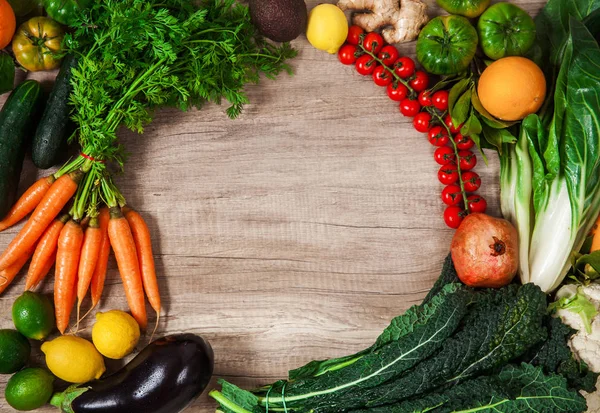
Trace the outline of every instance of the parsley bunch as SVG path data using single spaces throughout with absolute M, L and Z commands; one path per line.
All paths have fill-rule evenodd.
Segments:
M 207 102 L 221 103 L 224 98 L 232 105 L 226 111 L 231 118 L 237 118 L 248 98 L 243 89 L 247 83 L 258 83 L 262 73 L 271 80 L 283 71 L 292 72 L 286 61 L 297 54 L 287 43 L 276 47 L 259 36 L 251 21 L 248 8 L 232 0 L 206 0 L 196 3 L 186 0 L 102 0 L 81 14 L 75 31 L 65 38 L 66 50 L 78 57 L 78 67 L 73 70 L 72 80 L 73 90 L 70 100 L 73 110 L 72 116 L 78 128 L 76 134 L 84 154 L 96 160 L 117 164 L 122 168 L 125 158 L 124 148 L 119 144 L 116 132 L 121 125 L 141 133 L 145 125 L 151 121 L 155 108 L 169 106 L 186 110 L 192 107 L 199 108 Z M 114 203 L 121 197 L 107 175 L 105 166 L 86 159 L 77 159 L 63 168 L 63 173 L 80 167 L 94 172 L 92 191 L 96 188 L 106 203 Z M 92 197 L 87 193 L 81 193 L 82 198 Z M 81 201 L 82 209 L 87 202 Z

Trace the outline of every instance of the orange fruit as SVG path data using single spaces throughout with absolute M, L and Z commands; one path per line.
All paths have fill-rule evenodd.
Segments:
M 16 29 L 16 18 L 13 10 L 11 6 L 7 0 L 0 0 L 0 49 L 2 49 L 9 45 L 12 39 Z
M 506 121 L 515 121 L 523 119 L 530 114 L 537 112 L 543 104 L 546 93 L 546 81 L 542 70 L 531 60 L 521 57 L 507 57 L 498 60 L 485 69 L 479 80 L 478 89 L 479 98 L 484 108 L 492 115 L 499 119 Z

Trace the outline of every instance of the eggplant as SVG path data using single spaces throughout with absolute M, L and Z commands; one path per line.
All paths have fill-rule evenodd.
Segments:
M 208 342 L 201 337 L 191 334 L 183 334 L 164 337 L 153 342 L 146 347 L 130 362 L 120 370 L 105 378 L 80 385 L 71 386 L 66 390 L 53 396 L 51 403 L 65 412 L 80 413 L 177 413 L 182 411 L 204 391 L 212 376 L 214 364 L 213 350 Z

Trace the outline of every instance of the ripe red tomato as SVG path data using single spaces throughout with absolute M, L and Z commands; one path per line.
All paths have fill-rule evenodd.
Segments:
M 419 103 L 418 102 L 418 101 L 406 98 L 406 99 L 402 100 L 400 104 L 400 111 L 403 115 L 408 117 L 412 117 L 416 116 L 419 112 L 421 108 Z
M 477 162 L 477 158 L 475 154 L 471 151 L 460 151 L 458 152 L 459 158 L 459 165 L 461 170 L 468 171 L 472 169 L 476 166 Z
M 428 138 L 430 143 L 435 146 L 440 146 L 438 147 L 446 146 L 449 142 L 449 138 L 447 130 L 443 127 L 438 125 L 431 128 L 429 132 Z
M 461 208 L 457 206 L 448 206 L 444 212 L 444 219 L 447 226 L 453 229 L 457 229 L 460 225 L 466 215 L 466 211 Z
M 455 163 L 456 158 L 454 150 L 447 146 L 443 146 L 445 147 L 440 147 L 435 150 L 434 155 L 434 159 L 438 164 L 442 165 L 446 165 L 451 163 Z
M 354 25 L 350 27 L 349 28 L 348 35 L 346 41 L 349 44 L 357 46 L 360 42 L 360 37 L 364 34 L 364 30 L 361 27 Z
M 376 61 L 370 56 L 365 54 L 357 58 L 355 65 L 356 65 L 356 69 L 358 73 L 364 76 L 371 75 L 377 66 Z
M 468 207 L 470 212 L 475 213 L 485 213 L 487 209 L 487 203 L 485 199 L 481 196 L 477 195 L 470 195 L 467 199 Z
M 433 105 L 440 111 L 444 111 L 448 110 L 448 104 L 449 92 L 444 90 L 441 90 L 433 94 L 432 101 Z
M 422 71 L 417 71 L 415 74 L 415 78 L 410 81 L 409 84 L 416 92 L 420 92 L 423 91 L 427 89 L 429 85 L 429 77 L 426 72 Z
M 403 100 L 407 97 L 408 93 L 408 88 L 403 84 L 399 82 L 391 82 L 387 87 L 387 93 L 391 100 L 399 102 Z M 394 83 L 398 83 L 395 86 Z
M 442 166 L 438 172 L 438 178 L 441 183 L 445 185 L 449 185 L 454 184 L 458 181 L 458 169 L 456 165 L 451 163 L 446 165 Z
M 431 123 L 432 117 L 429 113 L 425 112 L 420 112 L 414 117 L 413 121 L 413 125 L 415 129 L 419 132 L 424 133 L 428 133 L 431 128 Z
M 455 128 L 450 115 L 448 113 L 444 119 L 444 123 L 447 125 L 450 130 L 450 132 L 453 134 L 458 134 L 463 125 L 462 124 L 457 128 Z
M 391 67 L 395 61 L 399 58 L 399 53 L 395 46 L 389 45 L 383 47 L 379 53 L 378 58 L 382 61 L 385 66 Z
M 466 172 L 462 173 L 462 179 L 464 186 L 466 192 L 475 192 L 480 188 L 481 184 L 481 180 L 478 174 L 471 171 Z
M 460 150 L 468 150 L 472 148 L 475 144 L 473 140 L 469 137 L 463 136 L 463 135 L 459 133 L 454 136 L 454 137 L 457 147 Z
M 418 98 L 419 102 L 423 107 L 427 107 L 432 105 L 432 100 L 431 95 L 429 91 L 426 90 L 419 93 Z
M 345 65 L 351 65 L 355 63 L 357 59 L 356 54 L 357 50 L 357 46 L 349 44 L 346 44 L 340 48 L 338 52 L 338 58 L 341 63 Z
M 447 185 L 443 190 L 441 196 L 442 200 L 445 204 L 450 206 L 459 204 L 463 201 L 463 197 L 460 186 L 456 185 Z
M 364 49 L 376 55 L 380 52 L 384 45 L 384 41 L 382 37 L 379 33 L 371 32 L 364 37 L 363 44 Z
M 383 66 L 378 66 L 373 72 L 372 76 L 375 84 L 379 86 L 383 87 L 387 86 L 392 83 L 393 77 L 391 73 Z
M 394 71 L 399 77 L 403 79 L 407 79 L 411 77 L 415 72 L 415 62 L 409 57 L 403 56 L 398 59 L 394 64 Z

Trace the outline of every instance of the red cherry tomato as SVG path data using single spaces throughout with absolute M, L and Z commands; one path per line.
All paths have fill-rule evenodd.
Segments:
M 471 151 L 460 151 L 458 152 L 459 158 L 459 166 L 461 170 L 468 171 L 472 169 L 476 166 L 477 162 L 477 158 L 475 154 Z
M 375 84 L 379 86 L 383 87 L 387 86 L 392 83 L 393 77 L 391 73 L 383 66 L 378 66 L 373 72 L 372 76 Z
M 387 86 L 387 93 L 391 100 L 399 102 L 403 100 L 407 97 L 408 93 L 408 89 L 406 86 L 399 82 L 394 86 L 395 81 Z
M 457 206 L 448 206 L 444 212 L 444 219 L 447 226 L 453 229 L 457 229 L 460 225 L 467 213 L 461 208 Z
M 448 113 L 444 119 L 444 123 L 447 125 L 450 130 L 450 132 L 453 134 L 458 134 L 463 125 L 462 124 L 457 128 L 455 128 L 450 115 Z
M 430 92 L 427 90 L 420 92 L 418 96 L 419 103 L 424 107 L 428 107 L 432 105 L 432 100 Z
M 446 165 L 442 166 L 438 172 L 438 178 L 440 182 L 444 185 L 448 185 L 455 184 L 458 180 L 458 169 L 456 165 L 451 163 Z
M 420 92 L 423 91 L 427 89 L 429 85 L 429 77 L 426 72 L 422 71 L 417 71 L 415 74 L 415 78 L 410 81 L 409 84 L 416 92 Z
M 481 184 L 481 179 L 477 173 L 470 171 L 468 171 L 461 174 L 464 187 L 466 192 L 475 192 L 480 188 Z
M 395 46 L 389 45 L 383 47 L 379 53 L 378 57 L 382 62 L 386 66 L 391 67 L 395 61 L 399 58 L 399 53 Z
M 376 61 L 370 56 L 365 54 L 365 55 L 358 57 L 355 64 L 358 73 L 364 76 L 371 75 L 377 66 Z
M 449 92 L 444 90 L 441 90 L 433 94 L 432 101 L 433 105 L 440 111 L 444 111 L 448 110 L 448 102 Z
M 431 123 L 432 117 L 429 113 L 425 112 L 420 112 L 414 117 L 413 121 L 413 125 L 415 129 L 419 132 L 424 133 L 428 133 L 431 128 Z
M 447 185 L 443 190 L 441 196 L 442 200 L 445 204 L 450 206 L 459 204 L 463 201 L 463 197 L 460 186 L 456 185 Z
M 407 79 L 411 77 L 415 72 L 415 62 L 409 57 L 403 56 L 398 59 L 394 64 L 394 71 L 399 77 L 403 79 Z
M 456 157 L 453 149 L 447 146 L 443 146 L 445 147 L 440 147 L 435 150 L 434 155 L 434 160 L 440 165 L 446 165 L 451 163 L 455 163 Z
M 418 102 L 418 101 L 406 98 L 400 102 L 400 111 L 403 115 L 408 117 L 412 117 L 416 116 L 419 112 L 421 108 L 419 103 Z
M 360 42 L 360 37 L 363 35 L 364 31 L 361 27 L 354 25 L 349 28 L 348 35 L 346 41 L 349 44 L 357 46 Z
M 346 45 L 342 46 L 338 52 L 338 58 L 341 63 L 345 65 L 351 65 L 355 63 L 357 59 L 356 54 L 357 50 L 357 46 L 349 44 L 344 44 Z
M 431 128 L 429 132 L 428 138 L 430 143 L 435 146 L 440 146 L 438 147 L 446 146 L 449 142 L 449 138 L 447 130 L 443 127 L 438 125 Z
M 473 140 L 469 137 L 466 137 L 459 133 L 454 136 L 454 137 L 457 147 L 460 150 L 468 150 L 472 148 L 475 144 Z
M 379 33 L 371 32 L 364 37 L 363 44 L 364 49 L 376 55 L 380 52 L 384 45 L 384 41 L 382 37 Z
M 468 208 L 469 206 L 469 211 L 473 213 L 485 213 L 487 209 L 487 203 L 485 199 L 481 196 L 477 195 L 471 195 L 467 197 Z

